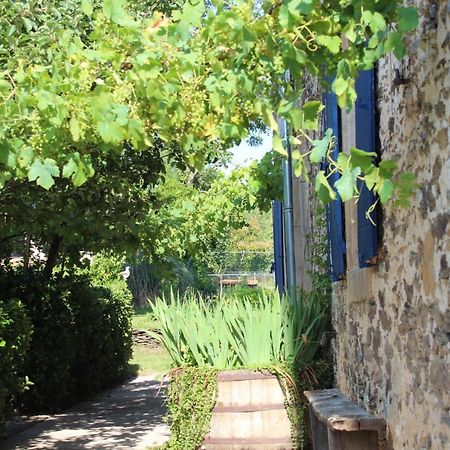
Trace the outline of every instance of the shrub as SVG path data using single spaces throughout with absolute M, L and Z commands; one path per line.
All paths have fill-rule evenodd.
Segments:
M 32 330 L 30 321 L 22 304 L 19 300 L 16 299 L 0 300 L 0 425 L 14 413 L 14 409 L 16 396 L 26 388 L 27 384 L 27 378 L 23 376 L 23 369 L 25 357 L 28 349 Z
M 125 257 L 121 255 L 115 255 L 117 254 L 102 252 L 104 253 L 97 253 L 93 258 L 88 270 L 89 277 L 94 284 L 104 286 L 117 280 L 121 271 L 125 268 Z
M 77 346 L 76 363 L 73 367 L 73 374 L 76 381 L 76 389 L 78 397 L 84 397 L 116 383 L 125 375 L 128 362 L 132 355 L 132 344 L 131 321 L 132 312 L 131 295 L 122 279 L 116 283 L 110 283 L 109 289 L 81 284 L 73 290 L 71 301 L 75 315 Z
M 23 370 L 33 384 L 31 388 L 20 395 L 22 411 L 33 413 L 53 412 L 67 406 L 77 400 L 114 384 L 124 376 L 127 363 L 131 356 L 131 295 L 123 280 L 109 281 L 109 288 L 94 286 L 86 275 L 55 276 L 49 282 L 37 271 L 24 272 L 10 270 L 0 273 L 0 281 L 4 295 L 20 298 L 33 325 L 33 335 L 29 350 L 24 359 Z M 8 396 L 15 392 L 7 386 Z
M 75 400 L 74 390 L 75 384 L 71 370 L 76 362 L 76 350 L 77 344 L 75 318 L 71 305 L 66 280 L 56 280 L 50 285 L 39 283 L 39 279 L 34 278 L 33 289 L 28 291 L 23 299 L 33 324 L 34 331 L 29 352 L 26 359 L 25 372 L 33 383 L 33 387 L 22 395 L 23 407 L 25 411 L 33 413 L 46 412 L 54 412 L 68 405 Z
M 182 292 L 199 292 L 206 296 L 210 296 L 216 293 L 217 287 L 213 279 L 209 277 L 205 268 L 188 259 L 167 258 L 164 263 L 158 262 L 149 262 L 142 261 L 132 267 L 128 285 L 133 295 L 136 308 L 142 308 L 148 306 L 149 299 L 155 298 L 164 293 L 168 293 L 172 290 Z
M 251 287 L 241 284 L 235 286 L 231 286 L 225 289 L 224 288 L 223 297 L 227 299 L 234 300 L 246 299 L 254 303 L 259 303 L 261 296 L 266 295 L 270 296 L 273 290 L 268 289 L 259 287 Z
M 48 288 L 47 295 L 31 304 L 33 321 L 36 321 L 36 329 L 28 364 L 28 373 L 35 386 L 24 397 L 24 404 L 27 410 L 34 412 L 46 410 L 58 410 L 78 399 L 83 398 L 115 384 L 124 376 L 127 363 L 132 354 L 131 315 L 131 296 L 122 279 L 115 283 L 110 282 L 111 289 L 91 285 L 90 280 L 85 277 L 74 277 L 57 281 L 56 287 Z M 43 299 L 44 303 L 36 309 Z

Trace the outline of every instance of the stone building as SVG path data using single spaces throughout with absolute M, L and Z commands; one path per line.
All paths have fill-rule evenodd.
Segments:
M 450 137 L 450 3 L 446 0 L 415 0 L 407 3 L 416 5 L 420 12 L 420 21 L 417 31 L 407 38 L 408 56 L 399 61 L 392 55 L 386 56 L 379 64 L 376 70 L 361 77 L 357 104 L 350 113 L 339 111 L 328 97 L 328 123 L 340 136 L 341 149 L 345 150 L 353 146 L 369 151 L 376 147 L 382 159 L 394 159 L 400 170 L 415 173 L 420 186 L 408 209 L 396 207 L 391 203 L 378 213 L 378 226 L 372 229 L 365 217 L 365 209 L 371 202 L 370 196 L 361 202 L 331 205 L 330 212 L 331 261 L 333 277 L 333 322 L 335 331 L 334 346 L 336 369 L 336 386 L 351 399 L 370 412 L 386 419 L 387 435 L 383 446 L 390 450 L 450 449 L 450 365 L 449 234 L 450 165 L 449 161 Z M 295 182 L 297 193 L 296 202 L 299 218 L 309 214 L 305 205 L 305 191 L 300 182 Z M 303 257 L 305 250 L 305 232 L 309 224 L 297 218 L 297 249 Z M 307 287 L 303 266 L 300 262 L 297 279 Z

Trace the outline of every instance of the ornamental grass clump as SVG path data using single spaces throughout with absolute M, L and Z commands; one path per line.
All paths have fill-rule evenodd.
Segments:
M 211 300 L 204 299 L 200 295 L 191 293 L 183 296 L 171 292 L 169 296 L 156 299 L 152 305 L 153 313 L 160 326 L 160 332 L 153 335 L 168 349 L 173 365 L 168 392 L 168 418 L 171 424 L 171 437 L 164 448 L 168 450 L 192 450 L 200 448 L 210 426 L 218 389 L 216 376 L 218 371 L 243 368 L 253 370 L 267 369 L 278 377 L 285 399 L 285 406 L 291 425 L 293 448 L 303 448 L 307 433 L 307 425 L 305 420 L 306 404 L 300 393 L 311 385 L 310 377 L 326 322 L 324 302 L 313 301 L 313 297 L 299 296 L 295 301 L 285 296 L 279 296 L 277 292 L 262 292 L 258 298 L 250 297 L 226 296 Z M 302 376 L 306 374 L 306 385 Z
M 270 368 L 276 366 L 283 366 L 301 368 L 310 366 L 318 349 L 323 329 L 323 305 L 301 296 L 294 301 L 277 293 L 262 293 L 258 299 L 231 297 L 208 301 L 198 295 L 192 294 L 181 296 L 172 292 L 168 297 L 160 297 L 152 304 L 153 312 L 160 325 L 160 334 L 154 335 L 167 349 L 175 367 L 211 367 L 219 370 L 243 368 Z

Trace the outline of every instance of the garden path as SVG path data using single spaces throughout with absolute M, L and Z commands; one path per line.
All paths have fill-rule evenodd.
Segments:
M 138 377 L 116 388 L 109 391 L 92 401 L 81 403 L 70 410 L 60 414 L 52 416 L 46 420 L 30 427 L 5 441 L 0 441 L 0 450 L 35 450 L 39 449 L 66 450 L 80 449 L 117 450 L 143 450 L 163 443 L 168 439 L 169 429 L 162 419 L 165 413 L 164 405 L 165 393 L 164 388 L 160 393 L 160 383 L 153 374 Z

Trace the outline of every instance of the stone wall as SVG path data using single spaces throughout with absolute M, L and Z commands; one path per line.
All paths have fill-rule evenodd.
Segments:
M 449 232 L 448 228 L 450 192 L 449 135 L 450 101 L 450 0 L 432 1 L 416 0 L 410 3 L 419 6 L 421 19 L 418 30 L 407 42 L 409 57 L 399 62 L 392 56 L 386 57 L 379 66 L 378 89 L 380 120 L 380 138 L 383 157 L 397 160 L 402 170 L 415 172 L 421 186 L 408 210 L 388 206 L 383 212 L 383 233 L 378 264 L 371 268 L 350 271 L 342 282 L 333 284 L 333 310 L 335 331 L 336 379 L 339 389 L 371 412 L 386 418 L 388 426 L 386 448 L 395 450 L 450 449 L 450 316 L 449 293 Z

